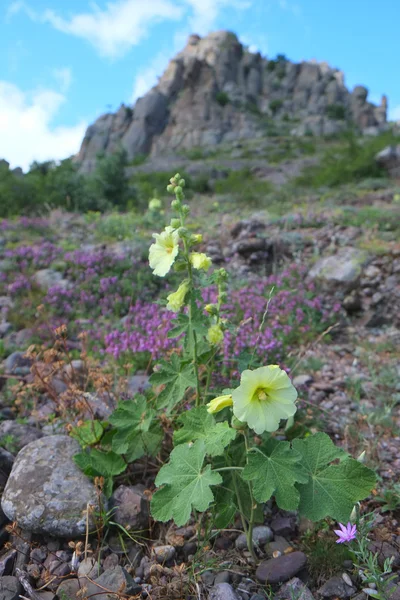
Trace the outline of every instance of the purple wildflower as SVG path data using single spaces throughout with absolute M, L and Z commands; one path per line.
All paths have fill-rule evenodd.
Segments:
M 355 539 L 356 538 L 357 528 L 356 530 L 356 525 L 353 525 L 349 522 L 346 527 L 343 524 L 339 523 L 340 530 L 334 530 L 334 531 L 339 538 L 336 542 L 337 543 L 342 543 L 349 542 Z

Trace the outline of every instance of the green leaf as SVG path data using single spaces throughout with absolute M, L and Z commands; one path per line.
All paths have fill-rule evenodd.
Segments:
M 104 426 L 100 421 L 96 420 L 85 421 L 80 427 L 74 427 L 70 433 L 71 437 L 77 440 L 83 448 L 97 444 L 100 440 L 103 434 L 104 430 Z
M 234 493 L 229 489 L 222 486 L 215 491 L 215 504 L 213 512 L 213 524 L 216 529 L 226 529 L 233 521 L 235 516 L 238 511 L 235 501 Z
M 253 448 L 248 455 L 248 463 L 242 473 L 242 478 L 246 481 L 252 481 L 254 498 L 259 502 L 266 502 L 274 495 L 278 506 L 285 510 L 294 510 L 298 507 L 300 496 L 298 491 L 294 486 L 295 482 L 308 482 L 308 476 L 301 464 L 301 456 L 297 451 L 292 449 L 289 442 L 280 442 L 270 439 L 260 448 Z
M 112 438 L 111 443 L 112 450 L 118 454 L 122 454 L 126 455 L 126 459 L 131 462 L 145 455 L 152 455 L 156 454 L 161 443 L 163 436 L 161 428 L 158 424 L 153 422 L 156 415 L 155 411 L 148 408 L 146 398 L 140 395 L 133 400 L 120 402 L 117 408 L 110 418 L 110 422 L 117 428 Z
M 199 439 L 203 439 L 205 444 L 206 453 L 211 456 L 215 456 L 223 454 L 225 447 L 236 438 L 236 431 L 230 427 L 227 422 L 216 423 L 214 417 L 208 413 L 206 407 L 202 406 L 189 410 L 181 415 L 178 420 L 184 427 L 174 432 L 174 445 L 195 441 Z
M 203 468 L 206 451 L 204 441 L 199 439 L 192 446 L 184 444 L 177 446 L 171 453 L 169 463 L 161 468 L 155 482 L 157 486 L 164 485 L 166 486 L 154 493 L 151 505 L 152 514 L 155 519 L 163 522 L 173 519 L 178 526 L 184 525 L 189 519 L 193 508 L 201 512 L 205 511 L 214 499 L 210 486 L 220 484 L 223 478 L 217 473 L 212 471 L 210 464 Z
M 376 482 L 376 477 L 374 472 L 357 461 L 348 457 L 347 453 L 334 445 L 329 436 L 323 433 L 318 433 L 303 440 L 293 440 L 293 447 L 302 455 L 302 462 L 309 476 L 308 483 L 296 485 L 300 493 L 299 512 L 314 521 L 329 517 L 341 522 L 347 522 L 355 503 L 369 495 Z M 338 464 L 329 464 L 335 459 L 342 459 Z
M 148 430 L 152 421 L 155 416 L 156 412 L 148 407 L 146 398 L 141 395 L 137 395 L 133 400 L 123 401 L 119 402 L 116 409 L 109 418 L 110 423 L 119 429 L 129 429 L 133 428 L 137 430 L 146 431 Z
M 113 452 L 104 452 L 94 449 L 90 449 L 90 451 L 79 453 L 74 456 L 74 461 L 81 469 L 85 474 L 91 477 L 101 476 L 108 477 L 112 477 L 125 471 L 127 465 L 121 456 Z
M 164 388 L 158 397 L 158 408 L 166 408 L 169 413 L 182 399 L 187 389 L 196 386 L 196 378 L 193 365 L 181 361 L 176 354 L 172 354 L 171 358 L 169 362 L 163 360 L 158 363 L 162 369 L 151 375 L 150 382 L 154 385 L 166 384 Z

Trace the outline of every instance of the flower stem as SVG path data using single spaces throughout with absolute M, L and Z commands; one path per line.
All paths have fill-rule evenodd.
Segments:
M 248 549 L 254 561 L 257 562 L 257 557 L 255 553 L 253 539 L 253 533 L 255 513 L 255 501 L 252 488 L 251 482 L 248 482 L 248 486 L 250 497 L 251 506 L 251 510 L 248 528 L 246 536 Z M 248 461 L 248 451 L 249 451 L 247 434 L 245 431 L 243 434 L 244 436 L 246 452 L 246 464 Z

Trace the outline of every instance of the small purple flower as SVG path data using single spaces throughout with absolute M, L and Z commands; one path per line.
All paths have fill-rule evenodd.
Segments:
M 357 528 L 356 530 L 356 525 L 353 525 L 349 522 L 346 527 L 343 524 L 339 523 L 340 530 L 334 530 L 334 531 L 339 538 L 336 542 L 337 543 L 342 543 L 349 542 L 355 539 L 356 538 Z

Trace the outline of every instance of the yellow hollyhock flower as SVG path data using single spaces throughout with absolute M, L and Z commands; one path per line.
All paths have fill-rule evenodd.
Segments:
M 297 393 L 286 372 L 281 369 L 276 365 L 269 365 L 253 370 L 244 370 L 241 376 L 240 386 L 232 392 L 233 406 L 233 413 L 240 421 L 245 422 L 259 435 L 266 431 L 271 432 L 276 431 L 279 427 L 280 420 L 294 415 L 297 409 L 295 404 Z
M 189 284 L 187 280 L 184 280 L 180 285 L 177 290 L 177 291 L 172 293 L 167 296 L 168 303 L 167 305 L 167 309 L 177 313 L 184 304 L 185 297 L 187 293 L 189 288 Z
M 161 234 L 152 234 L 156 241 L 150 246 L 149 253 L 149 260 L 150 268 L 153 269 L 153 274 L 158 276 L 163 277 L 167 274 L 172 266 L 179 251 L 179 233 L 170 226 L 167 226 Z
M 226 394 L 227 395 L 222 395 L 214 399 L 207 404 L 207 412 L 213 414 L 219 412 L 225 408 L 233 405 L 232 395 Z
M 212 345 L 216 345 L 220 344 L 223 340 L 224 336 L 223 332 L 221 328 L 218 324 L 213 324 L 208 330 L 207 334 L 207 338 L 208 342 Z
M 207 255 L 203 253 L 194 252 L 190 254 L 190 261 L 192 265 L 195 269 L 207 271 L 211 265 L 212 263 L 211 258 L 207 256 Z

